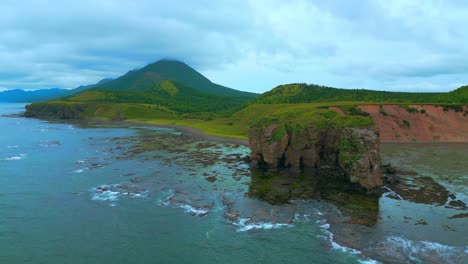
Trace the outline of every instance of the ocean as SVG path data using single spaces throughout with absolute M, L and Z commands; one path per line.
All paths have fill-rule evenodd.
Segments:
M 468 263 L 468 240 L 467 209 L 459 204 L 468 202 L 468 144 L 405 144 L 383 146 L 383 159 L 399 167 L 430 177 L 454 196 L 444 203 L 410 195 L 402 197 L 389 188 L 379 201 L 380 209 L 378 221 L 370 227 L 340 222 L 341 213 L 336 205 L 322 201 L 296 201 L 283 205 L 272 205 L 247 196 L 251 175 L 250 167 L 241 159 L 249 153 L 249 147 L 201 140 L 172 129 L 136 125 L 123 128 L 103 127 L 82 127 L 72 124 L 54 123 L 12 115 L 24 111 L 24 104 L 0 104 L 0 263 L 312 263 Z M 408 176 L 413 185 L 426 185 L 425 179 L 415 180 Z M 460 201 L 454 206 L 450 206 L 449 201 Z

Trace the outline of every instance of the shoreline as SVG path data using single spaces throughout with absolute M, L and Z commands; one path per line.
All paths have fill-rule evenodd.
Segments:
M 208 141 L 213 141 L 221 143 L 228 143 L 232 144 L 245 146 L 249 146 L 248 140 L 241 139 L 237 138 L 224 137 L 212 135 L 206 133 L 199 129 L 187 126 L 178 125 L 162 124 L 149 123 L 145 122 L 133 121 L 118 121 L 98 119 L 72 120 L 65 120 L 45 119 L 37 118 L 35 119 L 45 120 L 51 122 L 65 123 L 69 123 L 84 127 L 95 126 L 106 126 L 106 125 L 114 127 L 144 126 L 151 127 L 168 128 L 176 130 L 190 137 Z
M 214 141 L 222 143 L 229 143 L 237 145 L 249 146 L 248 140 L 244 140 L 235 138 L 223 137 L 218 136 L 210 135 L 198 129 L 192 127 L 176 125 L 167 125 L 151 124 L 145 123 L 131 122 L 137 124 L 157 127 L 166 128 L 170 128 L 181 132 L 191 137 L 209 141 Z

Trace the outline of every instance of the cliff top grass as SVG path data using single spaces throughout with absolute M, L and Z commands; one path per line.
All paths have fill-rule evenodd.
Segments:
M 268 125 L 274 122 L 302 127 L 312 125 L 319 127 L 366 127 L 374 124 L 373 119 L 360 115 L 342 115 L 333 110 L 329 110 L 327 104 L 301 103 L 303 104 L 259 104 L 249 106 L 234 114 L 230 119 L 234 122 L 245 123 L 247 119 L 248 121 L 247 127 L 258 125 Z M 355 107 L 349 104 L 350 108 Z
M 37 113 L 41 116 L 45 116 L 52 111 L 57 111 L 58 107 L 63 109 L 75 105 L 85 106 L 83 111 L 77 114 L 79 118 L 96 118 L 112 120 L 122 120 L 160 125 L 171 125 L 192 127 L 200 130 L 207 134 L 216 136 L 243 139 L 247 139 L 248 130 L 251 126 L 276 121 L 283 123 L 299 125 L 304 126 L 312 124 L 320 127 L 331 126 L 365 126 L 372 125 L 373 121 L 369 118 L 358 116 L 343 116 L 334 111 L 327 109 L 326 104 L 321 103 L 315 104 L 310 103 L 300 104 L 261 104 L 248 106 L 228 117 L 216 116 L 212 116 L 207 113 L 201 113 L 186 115 L 182 115 L 173 111 L 165 106 L 153 104 L 88 102 L 84 103 L 67 101 L 57 101 L 59 100 L 45 103 L 38 103 L 34 104 L 36 112 L 43 111 L 43 113 Z

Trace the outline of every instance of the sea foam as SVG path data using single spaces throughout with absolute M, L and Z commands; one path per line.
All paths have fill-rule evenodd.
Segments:
M 395 255 L 400 254 L 408 258 L 412 261 L 420 262 L 424 262 L 424 259 L 428 257 L 432 259 L 432 258 L 436 257 L 443 261 L 447 263 L 455 263 L 459 261 L 464 259 L 468 259 L 468 246 L 451 246 L 429 241 L 414 241 L 403 237 L 397 236 L 391 236 L 387 237 L 383 243 L 389 249 L 393 247 L 391 254 Z
M 281 228 L 286 227 L 291 227 L 294 225 L 290 224 L 282 223 L 262 222 L 254 222 L 248 223 L 252 219 L 248 218 L 241 218 L 237 221 L 239 222 L 232 223 L 237 226 L 238 226 L 237 232 L 243 232 L 256 229 L 261 229 L 265 230 Z
M 343 246 L 339 244 L 334 241 L 334 234 L 329 230 L 330 228 L 330 224 L 324 219 L 321 220 L 318 220 L 316 223 L 320 224 L 320 226 L 325 236 L 319 236 L 329 241 L 332 248 L 332 249 L 340 251 L 345 253 L 349 253 L 355 255 L 359 255 L 362 259 L 357 260 L 361 263 L 370 264 L 374 264 L 381 263 L 377 261 L 369 258 L 362 258 L 362 255 L 361 257 L 362 253 L 361 251 L 356 249 Z
M 175 194 L 173 190 L 169 190 L 169 195 L 165 198 L 164 199 L 159 201 L 160 206 L 167 206 L 171 205 L 175 208 L 180 208 L 184 210 L 184 212 L 188 213 L 194 216 L 204 216 L 208 214 L 209 210 L 198 208 L 188 204 L 184 203 L 175 203 L 171 200 L 175 197 Z
M 27 154 L 19 154 L 18 156 L 14 156 L 3 159 L 6 161 L 10 161 L 21 160 L 27 158 Z

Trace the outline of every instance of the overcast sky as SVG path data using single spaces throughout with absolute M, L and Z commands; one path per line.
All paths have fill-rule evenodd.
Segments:
M 240 90 L 263 92 L 283 83 L 302 82 L 345 88 L 361 88 L 404 91 L 447 91 L 468 83 L 468 1 L 462 0 L 410 0 L 354 1 L 270 0 L 234 1 L 226 0 L 188 1 L 138 0 L 22 1 L 1 0 L 0 5 L 0 90 L 17 88 L 32 89 L 57 87 L 71 88 L 96 82 L 104 78 L 117 77 L 130 70 L 164 58 L 178 59 L 192 66 L 214 82 Z

